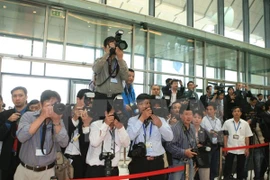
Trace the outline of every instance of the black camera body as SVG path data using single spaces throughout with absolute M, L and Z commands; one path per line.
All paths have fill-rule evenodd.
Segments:
M 146 155 L 146 147 L 145 143 L 141 142 L 140 142 L 136 144 L 135 143 L 132 147 L 132 150 L 129 151 L 128 156 L 133 158 L 133 157 L 137 158 L 135 157 L 145 157 Z
M 115 42 L 115 47 L 117 47 L 122 50 L 124 50 L 128 48 L 128 43 L 127 45 L 126 41 L 122 40 L 122 36 L 124 33 L 124 31 L 122 30 L 118 30 L 117 32 L 116 30 L 115 37 L 116 44 Z M 110 54 L 112 55 L 115 54 L 115 48 L 111 48 L 110 50 Z
M 84 106 L 83 110 L 86 110 L 89 117 L 93 117 L 94 115 L 92 108 L 93 98 L 94 100 L 95 94 L 94 92 L 88 92 L 84 94 L 84 102 L 85 106 Z
M 112 164 L 112 160 L 115 156 L 113 153 L 109 152 L 102 152 L 99 156 L 99 158 L 100 160 L 104 160 L 105 172 L 105 176 L 111 176 Z
M 196 153 L 198 155 L 196 155 L 192 158 L 193 160 L 197 165 L 198 166 L 204 166 L 204 163 L 202 158 L 198 150 L 198 148 L 194 148 L 192 149 L 191 150 L 191 151 Z

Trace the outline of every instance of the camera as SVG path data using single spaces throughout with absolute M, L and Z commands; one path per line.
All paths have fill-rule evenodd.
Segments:
M 99 159 L 102 160 L 104 160 L 105 172 L 105 176 L 111 176 L 112 164 L 112 159 L 116 156 L 112 153 L 110 152 L 103 152 L 99 155 Z
M 63 103 L 57 102 L 53 105 L 53 110 L 56 114 L 61 115 L 64 113 L 66 107 Z
M 169 111 L 166 105 L 166 101 L 163 99 L 151 99 L 151 106 L 152 112 L 153 114 L 158 116 L 161 117 L 165 118 L 169 115 Z
M 85 105 L 83 109 L 86 110 L 89 117 L 93 117 L 94 113 L 93 114 L 92 106 L 93 100 L 95 96 L 95 93 L 93 92 L 88 92 L 84 94 L 84 103 Z
M 146 155 L 146 145 L 142 142 L 137 143 L 139 144 L 135 144 L 132 146 L 132 150 L 129 151 L 128 156 L 131 157 L 145 157 Z
M 117 32 L 116 30 L 115 37 L 115 42 L 116 40 L 115 46 L 122 50 L 124 50 L 128 48 L 128 43 L 127 45 L 126 41 L 122 40 L 121 38 L 124 33 L 124 31 L 122 30 L 118 30 Z M 113 54 L 115 54 L 115 48 L 111 48 L 110 51 L 111 56 Z
M 198 148 L 194 148 L 192 149 L 191 150 L 191 151 L 196 153 L 198 155 L 196 155 L 192 158 L 193 160 L 197 165 L 198 166 L 204 166 L 204 163 L 202 158 L 198 150 Z

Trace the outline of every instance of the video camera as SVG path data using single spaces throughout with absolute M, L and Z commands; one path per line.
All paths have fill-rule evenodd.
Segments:
M 109 152 L 101 152 L 100 156 L 99 154 L 99 159 L 102 160 L 104 160 L 105 172 L 105 176 L 111 176 L 112 164 L 112 160 L 115 156 L 113 153 Z
M 227 86 L 222 83 L 221 82 L 218 86 L 218 83 L 210 82 L 207 83 L 213 85 L 214 85 L 214 90 L 218 90 L 217 91 L 218 94 L 226 92 L 225 91 L 225 87 L 230 87 L 228 86 Z
M 122 30 L 118 30 L 117 32 L 116 30 L 115 37 L 116 44 L 115 42 L 115 47 L 117 47 L 122 50 L 124 50 L 128 48 L 128 43 L 127 45 L 126 41 L 122 40 L 121 38 L 124 33 L 124 31 Z M 115 48 L 111 48 L 110 50 L 110 54 L 112 55 L 115 54 Z

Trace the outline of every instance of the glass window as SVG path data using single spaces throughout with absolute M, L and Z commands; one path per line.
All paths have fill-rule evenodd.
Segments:
M 77 78 L 84 79 L 91 79 L 92 77 L 92 68 L 90 67 L 83 67 L 68 65 L 50 64 L 48 62 L 46 65 L 46 76 L 63 77 Z
M 36 62 L 32 62 L 31 74 L 34 75 L 38 75 L 43 76 L 44 74 L 44 63 Z
M 3 57 L 2 62 L 1 72 L 9 73 L 24 74 L 30 74 L 30 62 L 28 61 L 16 60 L 9 58 L 4 58 Z
M 145 68 L 145 60 L 144 56 L 135 55 L 134 58 L 134 67 L 135 69 L 139 69 L 144 70 Z
M 134 83 L 141 84 L 145 83 L 144 82 L 144 72 L 136 71 L 135 70 L 135 74 Z
M 65 19 L 65 17 L 66 15 L 64 11 L 54 9 L 50 9 L 49 19 L 48 24 L 48 40 L 52 41 L 63 42 L 64 38 Z
M 107 3 L 107 5 L 118 8 L 133 12 L 141 14 L 148 15 L 148 0 L 127 0 L 129 1 L 123 0 L 108 0 Z
M 194 26 L 197 30 L 198 29 L 212 33 L 217 33 L 217 28 L 216 30 L 217 24 L 217 0 L 203 0 L 205 1 L 199 0 L 194 0 Z
M 66 47 L 66 60 L 68 60 L 78 62 L 93 63 L 94 61 L 94 49 L 87 48 L 83 47 L 80 47 L 68 45 Z
M 187 23 L 186 1 L 187 0 L 177 0 L 179 1 L 171 0 L 156 0 L 155 3 L 155 17 L 161 19 L 172 22 L 184 25 L 188 24 Z
M 150 33 L 150 67 L 149 65 L 150 70 L 152 70 L 162 72 L 174 73 L 178 74 L 182 74 L 185 72 L 184 67 L 185 69 L 185 64 L 189 64 L 189 69 L 186 69 L 186 73 L 189 73 L 190 76 L 194 75 L 193 66 L 194 68 L 194 40 L 190 39 L 188 39 L 176 36 L 162 33 L 158 34 Z
M 131 67 L 131 55 L 126 53 L 124 53 L 123 58 L 126 62 L 128 67 Z
M 264 24 L 264 5 L 264 1 L 249 1 L 249 11 L 250 17 L 249 15 L 250 25 L 250 43 L 257 46 L 264 47 L 265 47 Z
M 129 46 L 128 47 L 125 51 L 130 53 L 131 51 L 131 46 L 132 26 L 128 24 L 124 23 L 126 24 L 119 23 L 115 21 L 111 21 L 94 17 L 90 17 L 73 13 L 68 13 L 68 27 L 67 42 L 71 45 L 73 44 L 92 47 L 102 48 L 104 39 L 109 36 L 115 36 L 116 31 L 120 29 L 124 31 L 124 33 L 122 36 L 122 40 L 125 40 Z M 97 58 L 100 57 L 97 53 Z
M 63 49 L 63 45 L 62 44 L 58 44 L 49 42 L 47 44 L 47 50 L 46 54 L 47 52 L 46 56 L 47 58 L 56 59 L 60 59 L 62 60 Z
M 41 41 L 33 41 L 33 56 L 36 57 L 42 57 L 43 46 L 43 42 Z
M 146 54 L 146 40 L 147 30 L 146 30 L 141 27 L 136 27 L 135 32 L 135 43 L 134 52 L 135 54 L 144 55 Z
M 52 90 L 57 91 L 61 97 L 61 102 L 63 103 L 67 103 L 68 101 L 68 80 L 66 80 L 47 78 L 28 77 L 9 75 L 3 75 L 2 82 L 3 86 L 2 87 L 2 95 L 4 98 L 6 105 L 6 107 L 14 107 L 14 105 L 12 101 L 10 92 L 13 88 L 18 86 L 22 86 L 26 88 L 28 92 L 28 102 L 29 102 L 34 99 L 36 99 L 40 100 L 41 93 L 45 90 L 49 89 Z
M 31 56 L 31 53 L 32 41 L 27 39 L 12 38 L 10 37 L 0 36 L 0 53 L 10 54 L 21 55 L 27 56 Z
M 134 89 L 136 98 L 139 94 L 144 93 L 144 86 L 142 85 L 135 84 L 133 85 Z
M 266 77 L 268 76 L 269 66 L 265 66 L 267 65 L 267 62 L 265 61 L 269 60 L 263 57 L 258 56 L 251 54 L 250 53 L 249 59 L 248 74 L 250 74 L 250 78 L 249 83 L 253 84 L 264 85 L 264 77 Z
M 154 80 L 153 84 L 158 84 L 159 85 L 165 86 L 166 85 L 165 82 L 167 78 L 177 79 L 182 80 L 184 86 L 185 86 L 183 76 L 172 75 L 158 74 L 153 74 L 154 76 Z M 152 73 L 149 73 L 149 75 L 152 75 Z M 152 84 L 148 84 L 151 86 Z
M 225 0 L 224 3 L 224 14 L 225 32 L 225 36 L 229 38 L 241 41 L 243 41 L 243 22 L 242 1 L 229 0 Z
M 14 35 L 19 35 L 24 37 L 31 38 L 43 39 L 45 15 L 45 9 L 44 7 L 40 7 L 29 4 L 24 4 L 16 2 L 4 1 L 0 1 L 0 32 L 6 34 L 6 33 Z
M 208 44 L 206 44 L 206 77 L 209 78 L 221 79 L 225 79 L 225 74 L 225 70 L 235 71 L 236 73 L 237 69 L 237 51 L 235 50 L 230 49 L 214 45 Z M 227 76 L 228 80 L 235 79 L 237 79 L 237 77 L 230 73 L 229 72 L 226 76 Z M 209 69 L 207 68 L 213 68 L 214 70 L 215 71 Z

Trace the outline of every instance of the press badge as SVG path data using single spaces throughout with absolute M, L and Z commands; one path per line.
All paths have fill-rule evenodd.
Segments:
M 163 97 L 167 100 L 170 100 L 170 96 L 165 96 Z
M 233 139 L 239 139 L 239 135 L 235 134 L 233 135 Z
M 80 136 L 80 134 L 78 133 L 73 137 L 72 141 L 74 142 L 77 141 Z
M 116 78 L 112 78 L 110 79 L 111 83 L 118 83 L 117 79 Z
M 146 142 L 146 146 L 147 154 L 152 153 L 150 152 L 154 152 L 153 151 L 152 143 L 150 142 Z
M 39 156 L 44 156 L 45 153 L 46 155 L 46 149 L 43 150 L 44 154 L 42 153 L 41 149 L 36 149 L 36 154 L 34 155 Z

